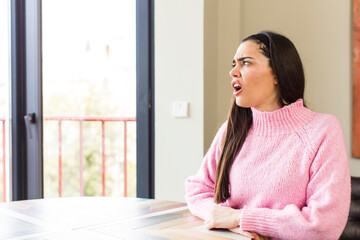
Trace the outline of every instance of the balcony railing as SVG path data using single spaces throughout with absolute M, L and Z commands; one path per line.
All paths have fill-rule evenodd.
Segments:
M 101 165 L 102 195 L 106 197 L 106 153 L 105 138 L 106 140 L 105 123 L 108 122 L 123 122 L 124 134 L 123 140 L 124 148 L 124 196 L 127 196 L 128 192 L 127 185 L 128 180 L 127 171 L 127 140 L 128 136 L 127 131 L 127 123 L 136 121 L 136 117 L 77 117 L 55 116 L 45 116 L 44 119 L 46 121 L 57 121 L 58 123 L 59 138 L 58 141 L 59 150 L 58 157 L 59 166 L 58 175 L 59 173 L 58 191 L 59 197 L 61 197 L 63 188 L 62 185 L 63 181 L 62 172 L 62 130 L 62 123 L 65 121 L 79 122 L 79 133 L 80 139 L 79 143 L 80 149 L 80 155 L 79 159 L 80 165 L 80 195 L 83 196 L 84 194 L 84 182 L 83 175 L 84 169 L 83 140 L 83 122 L 101 122 Z M 5 155 L 6 151 L 5 138 L 6 134 L 5 129 L 5 118 L 0 118 L 0 120 L 2 123 L 2 154 L 3 152 L 2 160 L 3 176 L 2 180 L 3 190 L 3 201 L 7 200 L 6 199 L 6 184 L 4 184 L 6 180 Z
M 2 188 L 3 191 L 2 196 L 2 201 L 5 202 L 6 200 L 6 165 L 5 160 L 6 154 L 5 156 L 6 150 L 6 129 L 5 125 L 6 121 L 6 118 L 0 118 L 0 120 L 2 123 L 2 183 L 3 187 Z

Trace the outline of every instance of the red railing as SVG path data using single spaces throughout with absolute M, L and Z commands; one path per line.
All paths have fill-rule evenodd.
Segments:
M 2 171 L 2 176 L 3 190 L 2 201 L 5 202 L 6 200 L 6 164 L 5 160 L 6 154 L 5 156 L 6 150 L 6 130 L 5 132 L 6 126 L 5 128 L 6 119 L 4 118 L 0 118 L 0 120 L 2 123 Z
M 45 121 L 58 121 L 59 137 L 59 154 L 58 158 L 59 164 L 59 196 L 62 197 L 62 122 L 67 121 L 75 121 L 79 122 L 80 143 L 80 195 L 83 196 L 84 194 L 84 190 L 83 169 L 84 165 L 83 146 L 83 122 L 88 121 L 97 122 L 101 122 L 101 158 L 102 156 L 101 165 L 102 191 L 102 195 L 105 196 L 106 194 L 106 163 L 105 140 L 105 122 L 123 122 L 124 126 L 124 196 L 127 196 L 127 123 L 136 121 L 136 117 L 75 117 L 53 116 L 45 116 Z M 5 134 L 5 118 L 0 118 L 2 125 L 3 133 L 2 131 L 3 139 L 2 145 L 3 157 L 2 165 L 3 169 L 3 201 L 6 201 L 6 186 L 5 182 L 6 180 L 5 157 Z
M 127 197 L 127 123 L 136 121 L 136 117 L 75 117 L 53 116 L 46 116 L 44 121 L 58 121 L 59 127 L 59 190 L 59 196 L 62 197 L 62 121 L 79 121 L 80 145 L 80 183 L 80 195 L 83 196 L 84 194 L 83 165 L 84 167 L 83 146 L 83 122 L 88 121 L 97 122 L 101 122 L 101 155 L 102 159 L 101 161 L 102 191 L 102 195 L 106 197 L 106 163 L 105 140 L 105 122 L 124 122 L 124 196 Z

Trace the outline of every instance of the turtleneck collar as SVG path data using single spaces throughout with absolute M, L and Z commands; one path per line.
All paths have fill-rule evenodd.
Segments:
M 302 99 L 298 99 L 296 102 L 292 103 L 272 112 L 262 112 L 254 108 L 251 108 L 253 117 L 253 122 L 252 131 L 257 134 L 263 135 L 267 135 L 288 134 L 294 132 L 300 126 L 302 126 L 311 119 L 313 112 L 305 107 L 304 107 Z

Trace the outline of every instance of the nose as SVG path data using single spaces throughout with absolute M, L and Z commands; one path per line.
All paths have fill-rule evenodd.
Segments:
M 234 67 L 234 69 L 233 67 L 229 73 L 232 78 L 239 78 L 241 75 L 239 70 L 237 66 Z

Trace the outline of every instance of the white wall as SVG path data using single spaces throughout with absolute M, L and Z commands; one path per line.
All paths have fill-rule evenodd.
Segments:
M 241 40 L 241 18 L 239 12 L 241 8 L 241 1 L 225 0 L 205 0 L 204 5 L 204 153 L 208 149 L 217 130 L 222 124 L 226 120 L 232 96 L 231 78 L 229 74 L 235 50 Z
M 194 174 L 194 170 L 199 168 L 203 155 L 203 111 L 204 107 L 203 96 L 204 82 L 203 63 L 203 24 L 204 0 L 155 0 L 155 198 L 162 199 L 184 201 L 184 184 L 186 177 Z M 172 102 L 177 100 L 190 102 L 190 117 L 182 119 L 172 118 Z

